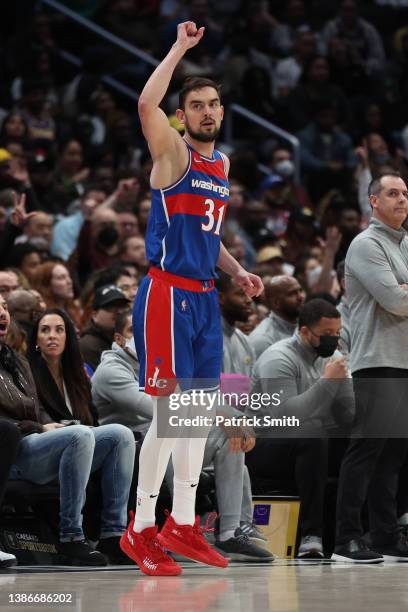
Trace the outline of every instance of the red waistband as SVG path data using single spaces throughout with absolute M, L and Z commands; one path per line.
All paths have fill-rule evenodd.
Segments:
M 179 289 L 197 292 L 207 292 L 213 290 L 214 286 L 214 279 L 200 281 L 172 274 L 154 267 L 150 267 L 148 274 L 151 278 L 159 280 L 164 282 Z

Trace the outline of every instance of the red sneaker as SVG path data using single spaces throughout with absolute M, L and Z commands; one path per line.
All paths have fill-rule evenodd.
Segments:
M 211 531 L 208 526 L 208 520 L 204 528 L 200 528 L 200 516 L 196 517 L 194 526 L 188 525 L 178 525 L 174 520 L 172 516 L 168 515 L 165 523 L 157 538 L 162 547 L 173 552 L 184 556 L 195 561 L 218 567 L 226 568 L 228 565 L 228 560 L 217 552 L 209 545 L 204 536 L 204 531 Z
M 122 536 L 120 542 L 120 549 L 137 564 L 144 574 L 156 576 L 172 576 L 179 575 L 182 571 L 180 566 L 164 551 L 157 539 L 158 526 L 154 526 L 146 529 L 139 533 L 133 532 L 134 518 L 134 513 L 130 511 L 130 522 L 128 527 Z

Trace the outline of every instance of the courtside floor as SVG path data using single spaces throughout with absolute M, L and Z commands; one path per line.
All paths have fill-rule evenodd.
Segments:
M 182 563 L 184 573 L 178 577 L 151 577 L 142 575 L 134 566 L 81 570 L 64 567 L 57 568 L 25 567 L 14 568 L 0 571 L 0 610 L 19 611 L 60 610 L 70 612 L 222 612 L 290 612 L 294 611 L 321 612 L 366 612 L 408 611 L 408 564 L 387 564 L 359 566 L 339 563 L 296 562 L 279 559 L 269 565 L 233 563 L 225 570 L 207 567 L 191 563 Z M 72 593 L 72 603 L 27 604 L 15 603 L 18 593 L 47 594 Z

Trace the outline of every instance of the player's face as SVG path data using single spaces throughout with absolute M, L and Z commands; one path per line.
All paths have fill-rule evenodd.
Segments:
M 178 118 L 185 126 L 185 128 L 190 137 L 201 142 L 211 142 L 215 141 L 219 133 L 224 111 L 217 92 L 213 87 L 205 87 L 198 90 L 193 90 L 188 93 L 186 97 L 184 110 L 178 109 L 177 114 Z
M 392 227 L 397 228 L 401 227 L 408 215 L 408 189 L 403 179 L 399 177 L 390 176 L 386 176 L 381 179 L 382 189 L 378 195 L 374 195 L 369 198 L 372 205 L 374 214 L 379 220 Z

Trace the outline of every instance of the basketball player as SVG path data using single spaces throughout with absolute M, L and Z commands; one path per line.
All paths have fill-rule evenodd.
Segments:
M 122 550 L 137 563 L 144 573 L 152 575 L 177 575 L 182 569 L 164 550 L 168 550 L 210 565 L 227 567 L 228 561 L 207 544 L 199 523 L 199 517 L 194 517 L 196 490 L 202 465 L 206 437 L 158 437 L 157 430 L 158 417 L 163 401 L 168 403 L 168 396 L 180 387 L 180 381 L 208 380 L 206 391 L 213 391 L 217 388 L 222 364 L 222 334 L 217 296 L 213 281 L 217 266 L 230 275 L 249 297 L 258 296 L 264 288 L 259 277 L 245 271 L 221 244 L 221 233 L 229 195 L 227 174 L 230 165 L 225 155 L 214 149 L 223 116 L 218 87 L 212 80 L 200 78 L 189 78 L 181 91 L 177 116 L 186 129 L 184 137 L 171 127 L 166 116 L 159 106 L 166 93 L 174 70 L 186 52 L 199 43 L 204 33 L 204 27 L 198 29 L 193 21 L 178 24 L 177 39 L 166 57 L 150 76 L 139 98 L 139 113 L 143 130 L 153 159 L 151 176 L 152 206 L 146 234 L 147 257 L 151 265 L 149 273 L 142 282 L 135 300 L 133 321 L 135 342 L 140 364 L 140 383 L 142 389 L 154 398 L 153 421 L 141 448 L 136 513 L 121 540 Z M 174 490 L 172 511 L 159 535 L 155 520 L 155 505 L 170 456 L 174 470 Z

